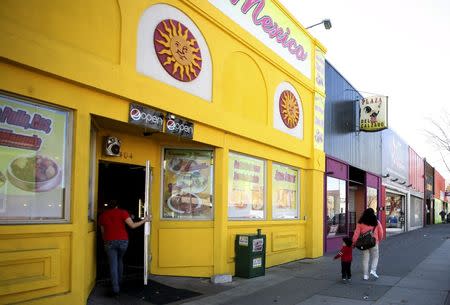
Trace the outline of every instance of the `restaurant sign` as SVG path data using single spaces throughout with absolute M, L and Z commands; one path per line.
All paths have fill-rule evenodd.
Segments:
M 368 132 L 379 131 L 388 128 L 387 98 L 387 96 L 371 96 L 373 97 L 364 98 L 360 100 L 360 130 L 363 131 L 370 131 Z
M 172 114 L 168 113 L 166 116 L 166 121 L 165 126 L 166 124 L 165 132 L 170 134 L 177 135 L 181 137 L 189 139 L 193 139 L 194 129 L 194 125 L 192 122 L 179 118 Z
M 134 103 L 130 103 L 130 107 L 128 119 L 128 122 L 133 124 L 142 126 L 153 130 L 162 132 L 164 124 L 164 114 L 161 112 L 145 106 L 139 105 Z
M 312 50 L 312 46 L 311 40 L 299 26 L 291 19 L 272 1 L 260 0 L 209 0 L 210 3 L 265 45 L 286 61 L 305 76 L 311 78 L 311 62 L 310 55 Z

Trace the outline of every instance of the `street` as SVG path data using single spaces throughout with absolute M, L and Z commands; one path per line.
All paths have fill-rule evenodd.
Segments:
M 172 277 L 151 277 L 157 281 L 170 286 L 197 292 L 203 295 L 170 303 L 158 300 L 158 304 L 212 305 L 216 304 L 231 305 L 264 304 L 291 305 L 313 305 L 317 304 L 350 305 L 370 304 L 381 305 L 407 304 L 412 305 L 450 305 L 450 224 L 440 224 L 393 236 L 382 242 L 380 246 L 380 259 L 378 268 L 379 280 L 362 281 L 361 254 L 358 250 L 354 250 L 352 267 L 353 281 L 350 285 L 342 283 L 340 273 L 340 262 L 332 259 L 336 253 L 330 253 L 318 259 L 305 259 L 266 269 L 266 276 L 250 279 L 234 278 L 232 283 L 212 285 L 207 279 Z M 104 284 L 96 287 L 90 297 L 88 305 L 125 304 L 156 304 L 149 300 L 140 299 L 133 295 L 124 293 L 118 298 L 109 298 L 104 295 L 107 288 Z

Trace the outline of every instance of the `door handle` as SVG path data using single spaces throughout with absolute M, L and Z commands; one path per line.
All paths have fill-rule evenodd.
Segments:
M 140 198 L 139 200 L 138 215 L 139 219 L 143 219 L 144 217 L 144 204 L 142 200 Z

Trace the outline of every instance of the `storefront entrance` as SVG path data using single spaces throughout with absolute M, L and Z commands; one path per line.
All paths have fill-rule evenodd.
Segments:
M 385 206 L 386 218 L 386 235 L 392 235 L 404 232 L 406 227 L 405 222 L 406 218 L 405 217 L 406 213 L 405 206 L 405 196 L 403 195 L 387 192 L 386 195 L 386 202 Z
M 127 210 L 134 221 L 138 221 L 139 213 L 139 202 L 144 202 L 145 184 L 145 167 L 134 165 L 100 161 L 98 169 L 98 204 L 97 208 L 99 217 L 103 211 L 109 208 L 108 203 L 112 200 L 118 200 L 121 208 Z M 129 246 L 124 258 L 124 278 L 127 279 L 141 277 L 144 271 L 144 226 L 132 230 L 128 228 L 129 240 Z M 97 226 L 97 281 L 101 281 L 109 279 L 109 270 L 107 257 L 103 247 L 103 242 L 101 235 L 100 228 Z

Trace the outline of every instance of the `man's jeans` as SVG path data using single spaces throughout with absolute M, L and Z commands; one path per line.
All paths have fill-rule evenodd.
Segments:
M 121 282 L 123 274 L 123 257 L 127 249 L 128 245 L 128 240 L 113 240 L 105 242 L 104 246 L 108 257 L 110 270 L 110 275 L 112 284 L 112 288 L 114 293 L 119 293 L 120 291 L 119 282 Z

